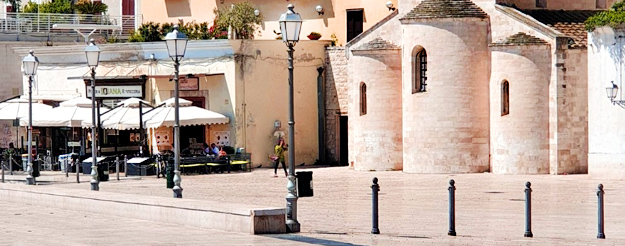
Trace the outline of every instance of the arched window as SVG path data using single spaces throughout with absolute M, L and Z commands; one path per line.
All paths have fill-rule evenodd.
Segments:
M 509 82 L 506 80 L 504 80 L 501 85 L 501 114 L 502 116 L 510 114 L 509 113 Z
M 360 84 L 360 115 L 365 115 L 367 112 L 367 104 L 366 89 L 366 85 L 364 82 Z
M 425 49 L 419 46 L 418 45 L 413 53 L 413 74 L 412 89 L 412 93 L 425 92 L 427 84 L 426 82 L 427 78 L 426 71 L 427 73 L 427 54 Z

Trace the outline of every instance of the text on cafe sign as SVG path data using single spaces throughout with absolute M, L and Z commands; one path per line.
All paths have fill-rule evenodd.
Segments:
M 124 98 L 129 97 L 127 98 L 134 97 L 140 98 L 143 96 L 142 89 L 142 85 L 129 85 L 125 86 L 95 86 L 96 98 Z M 92 89 L 89 85 L 87 88 L 87 97 L 91 97 L 92 93 Z

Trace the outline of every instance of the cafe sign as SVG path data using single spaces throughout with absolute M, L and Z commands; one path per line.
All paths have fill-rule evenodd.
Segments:
M 195 91 L 199 90 L 199 78 L 195 77 L 191 77 L 187 78 L 185 77 L 181 77 L 179 80 L 179 89 L 183 91 Z
M 104 85 L 100 86 L 95 86 L 95 90 L 96 98 L 129 98 L 134 97 L 139 98 L 143 98 L 143 87 L 140 85 Z M 87 86 L 87 97 L 91 99 L 92 92 L 92 88 L 89 86 Z

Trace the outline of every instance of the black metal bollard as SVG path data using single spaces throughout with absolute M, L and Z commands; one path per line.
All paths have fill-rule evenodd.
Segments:
M 13 175 L 13 157 L 11 154 L 9 157 L 9 171 L 10 175 Z
M 449 192 L 449 230 L 448 235 L 451 236 L 456 236 L 455 225 L 455 190 L 456 190 L 455 186 L 455 182 L 452 178 L 449 182 L 449 184 L 450 184 L 448 188 Z
M 371 234 L 380 234 L 380 232 L 378 226 L 378 196 L 379 188 L 378 181 L 377 177 L 373 177 L 373 184 L 371 185 L 372 191 L 372 229 Z
M 127 155 L 124 155 L 124 169 L 125 175 L 123 176 L 128 177 L 128 171 L 127 164 L 128 158 L 127 160 Z
M 5 167 L 4 163 L 5 163 L 3 160 L 1 163 L 0 161 L 1 169 L 1 182 L 4 183 L 5 181 Z
M 118 182 L 120 179 L 119 171 L 120 172 L 119 156 L 117 156 L 115 161 L 116 167 L 116 178 Z
M 80 183 L 80 167 L 82 164 L 82 162 L 80 161 L 76 162 L 77 161 L 74 161 L 75 163 L 76 177 L 77 184 L 78 183 Z
M 600 239 L 605 239 L 604 228 L 604 205 L 603 201 L 604 195 L 603 185 L 599 183 L 597 192 L 598 200 L 598 231 L 597 238 Z
M 70 156 L 68 156 L 64 161 L 65 170 L 66 178 L 70 177 L 69 176 L 69 160 Z
M 530 182 L 526 182 L 525 187 L 526 185 L 525 192 L 525 202 L 526 200 L 525 207 L 525 222 L 526 220 L 525 227 L 525 232 L 524 237 L 533 237 L 533 234 L 531 230 L 531 195 L 532 189 L 530 188 L 531 184 Z

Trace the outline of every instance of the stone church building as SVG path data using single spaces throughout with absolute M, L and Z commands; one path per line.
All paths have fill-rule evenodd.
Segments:
M 342 118 L 347 117 L 347 164 L 358 170 L 400 170 L 411 173 L 466 173 L 489 172 L 501 174 L 547 174 L 588 173 L 589 138 L 588 127 L 588 69 L 587 36 L 583 22 L 588 17 L 611 6 L 615 0 L 399 0 L 398 8 L 387 17 L 346 44 L 345 48 L 328 48 L 327 53 L 326 90 L 337 92 L 327 94 L 326 113 L 326 127 L 330 130 L 341 127 Z M 335 136 L 326 133 L 329 156 L 345 161 Z

